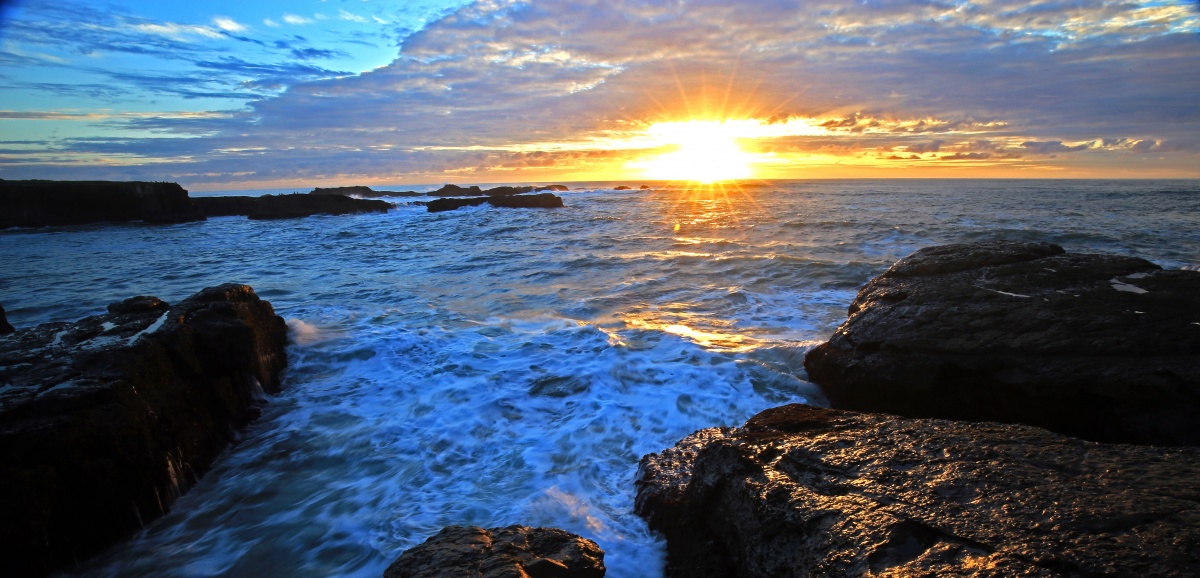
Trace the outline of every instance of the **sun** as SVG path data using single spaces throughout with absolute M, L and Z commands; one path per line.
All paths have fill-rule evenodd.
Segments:
M 689 121 L 656 123 L 648 128 L 649 137 L 664 145 L 677 147 L 674 151 L 637 163 L 647 178 L 659 180 L 690 181 L 709 183 L 749 178 L 753 173 L 751 165 L 753 157 L 739 147 L 738 138 L 744 132 L 746 121 L 711 121 L 693 120 Z

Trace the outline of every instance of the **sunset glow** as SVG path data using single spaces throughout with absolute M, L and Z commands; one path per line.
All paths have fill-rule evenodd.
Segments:
M 744 130 L 747 122 L 687 121 L 654 124 L 648 131 L 653 138 L 665 144 L 677 147 L 674 151 L 653 158 L 643 163 L 632 162 L 630 166 L 643 168 L 645 177 L 658 180 L 683 180 L 708 183 L 753 177 L 751 165 L 753 158 L 739 147 L 737 139 L 741 136 L 739 129 Z

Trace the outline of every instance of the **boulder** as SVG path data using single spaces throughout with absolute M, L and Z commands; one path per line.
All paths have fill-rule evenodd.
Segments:
M 483 195 L 483 193 L 479 186 L 462 187 L 452 184 L 447 184 L 435 191 L 428 193 L 429 196 L 442 197 L 462 197 L 460 196 L 473 197 Z
M 639 190 L 650 190 L 651 188 L 650 186 L 646 185 L 641 185 L 639 188 Z
M 668 450 L 642 458 L 637 476 L 636 510 L 668 541 L 668 576 L 693 578 L 847 576 L 1139 576 L 1183 577 L 1200 575 L 1200 497 L 1194 483 L 1200 476 L 1200 448 L 1104 444 L 1075 439 L 1025 425 L 917 419 L 791 405 L 763 411 L 740 428 L 712 428 L 695 433 Z
M 632 190 L 630 186 L 626 186 L 622 185 L 623 186 L 618 186 L 613 189 L 619 191 Z
M 166 512 L 177 497 L 194 483 L 233 438 L 235 430 L 256 416 L 264 393 L 277 393 L 286 359 L 287 328 L 281 317 L 248 286 L 229 284 L 206 289 L 172 307 L 155 297 L 136 297 L 109 306 L 108 313 L 72 323 L 60 322 L 24 329 L 0 338 L 0 514 L 0 554 L 7 576 L 37 576 L 72 564 L 130 534 Z
M 0 306 L 0 335 L 5 335 L 11 333 L 15 331 L 14 327 L 8 322 L 5 312 L 2 306 Z
M 929 247 L 901 260 L 863 288 L 849 308 L 849 317 L 828 341 L 808 353 L 804 363 L 811 380 L 821 387 L 833 407 L 910 416 L 1024 423 L 1095 441 L 1160 444 L 1200 444 L 1200 285 L 1200 272 L 1163 269 L 1145 260 L 1122 256 L 1066 253 L 1060 246 L 1043 243 L 992 242 Z
M 551 193 L 542 193 L 538 194 L 522 194 L 506 196 L 455 198 L 445 198 L 437 199 L 426 204 L 427 212 L 439 212 L 455 210 L 463 207 L 487 204 L 498 207 L 509 208 L 560 208 L 564 206 L 561 198 Z
M 154 182 L 64 181 L 32 180 L 0 180 L 0 228 L 78 225 L 103 222 L 143 221 L 149 223 L 178 223 L 204 220 L 205 216 L 185 189 L 176 183 Z
M 210 217 L 242 215 L 254 220 L 297 218 L 320 214 L 337 215 L 368 213 L 385 213 L 395 205 L 379 200 L 357 199 L 335 194 L 290 194 L 288 195 L 266 195 L 258 197 L 238 196 L 198 197 L 196 200 L 203 211 Z
M 603 562 L 604 552 L 591 540 L 554 528 L 535 528 L 516 525 L 502 528 L 485 529 L 478 527 L 448 526 L 422 544 L 407 550 L 385 570 L 384 578 L 433 578 L 452 577 L 475 578 L 602 578 L 606 572 Z
M 554 192 L 566 192 L 570 190 L 567 186 L 558 184 L 553 184 L 536 188 L 535 192 L 551 191 Z

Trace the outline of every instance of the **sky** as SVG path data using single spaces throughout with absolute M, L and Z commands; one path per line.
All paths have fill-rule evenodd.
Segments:
M 192 190 L 433 183 L 553 182 L 650 179 L 971 177 L 1030 178 L 1200 178 L 1200 3 L 1195 0 L 769 0 L 756 1 L 638 0 L 262 0 L 187 2 L 128 0 L 0 0 L 0 179 L 173 180 Z

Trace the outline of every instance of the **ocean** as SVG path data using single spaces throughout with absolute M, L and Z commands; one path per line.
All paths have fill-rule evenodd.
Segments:
M 610 577 L 661 576 L 664 546 L 633 513 L 634 477 L 640 456 L 663 449 L 699 428 L 739 424 L 762 409 L 793 402 L 822 403 L 802 366 L 804 354 L 838 327 L 859 287 L 900 258 L 928 245 L 1002 239 L 1050 241 L 1073 251 L 1133 255 L 1172 269 L 1200 267 L 1200 181 L 948 180 L 764 181 L 722 188 L 672 186 L 651 191 L 613 191 L 614 183 L 570 183 L 563 210 L 519 210 L 482 207 L 432 214 L 403 197 L 389 214 L 314 217 L 282 221 L 252 221 L 236 216 L 176 225 L 118 224 L 0 231 L 0 301 L 15 327 L 80 319 L 132 295 L 154 295 L 174 304 L 204 287 L 230 282 L 250 284 L 293 329 L 283 390 L 173 510 L 130 540 L 85 564 L 84 576 L 378 576 L 398 554 L 449 524 L 554 526 L 594 539 L 605 551 Z

